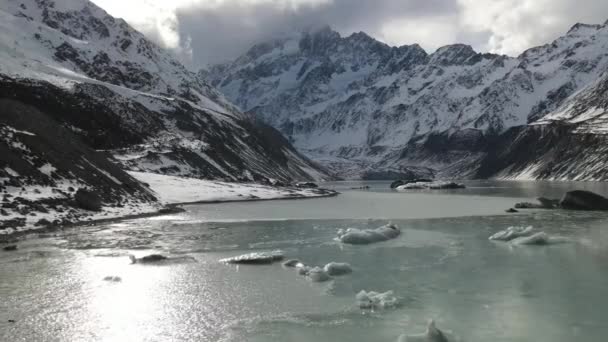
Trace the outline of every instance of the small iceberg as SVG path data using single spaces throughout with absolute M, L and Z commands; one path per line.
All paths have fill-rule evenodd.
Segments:
M 331 278 L 324 269 L 323 269 L 319 267 L 315 267 L 310 269 L 309 268 L 307 275 L 306 274 L 307 279 L 311 281 L 312 282 L 324 282 L 330 280 Z
M 248 264 L 253 265 L 266 264 L 270 264 L 284 259 L 284 255 L 282 251 L 274 251 L 270 252 L 256 252 L 233 257 L 229 258 L 221 259 L 220 262 L 231 264 Z
M 397 341 L 398 342 L 448 342 L 452 339 L 448 339 L 447 335 L 443 332 L 437 328 L 433 320 L 430 320 L 425 333 L 416 335 L 401 335 Z
M 352 269 L 350 265 L 347 263 L 343 263 L 331 262 L 326 265 L 323 268 L 326 273 L 330 276 L 338 276 L 352 273 Z
M 299 260 L 295 259 L 290 259 L 286 261 L 282 264 L 285 267 L 294 268 L 292 267 L 297 267 L 298 264 L 302 264 L 301 263 Z
M 362 309 L 380 309 L 391 308 L 396 306 L 398 302 L 397 298 L 394 295 L 393 291 L 389 291 L 382 293 L 371 291 L 367 292 L 363 290 L 356 295 L 357 306 Z
M 375 229 L 358 229 L 354 228 L 342 229 L 339 230 L 337 240 L 343 243 L 350 244 L 369 244 L 393 239 L 399 236 L 401 232 L 397 226 L 390 223 L 386 225 Z
M 516 245 L 545 245 L 565 243 L 571 242 L 573 241 L 565 237 L 555 236 L 550 236 L 544 232 L 540 232 L 530 236 L 522 237 L 513 240 L 512 243 Z
M 526 227 L 510 227 L 489 237 L 489 240 L 509 242 L 513 245 L 545 245 L 563 243 L 571 242 L 572 240 L 565 237 L 555 236 L 551 236 L 544 232 L 538 232 L 531 226 Z
M 305 264 L 299 263 L 301 264 L 296 265 L 296 270 L 299 275 L 303 275 L 304 276 L 308 275 L 312 267 L 304 265 Z
M 500 241 L 510 241 L 517 238 L 529 236 L 535 233 L 533 226 L 524 227 L 512 226 L 504 230 L 500 231 L 489 237 L 489 240 Z
M 410 183 L 398 186 L 396 188 L 397 191 L 412 190 L 418 190 L 425 189 L 434 190 L 457 189 L 461 189 L 465 188 L 465 185 L 460 183 L 440 181 L 434 182 L 418 182 Z

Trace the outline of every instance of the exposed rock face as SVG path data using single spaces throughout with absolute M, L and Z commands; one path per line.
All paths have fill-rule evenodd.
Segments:
M 406 167 L 423 166 L 435 171 L 434 176 L 445 178 L 497 177 L 527 179 L 572 179 L 587 180 L 608 179 L 606 146 L 604 133 L 608 132 L 608 76 L 601 76 L 608 67 L 608 25 L 578 25 L 550 44 L 530 49 L 517 57 L 477 53 L 469 46 L 458 44 L 443 47 L 429 55 L 417 45 L 390 47 L 362 33 L 344 37 L 326 28 L 257 45 L 238 59 L 202 72 L 237 105 L 280 130 L 303 152 L 347 178 L 360 178 Z
M 580 210 L 608 210 L 608 198 L 602 196 L 588 191 L 577 190 L 568 192 L 564 195 L 560 202 L 560 206 L 565 209 Z
M 95 192 L 84 189 L 80 189 L 75 193 L 74 198 L 77 206 L 80 208 L 91 211 L 101 211 L 102 205 L 101 197 L 97 194 Z
M 94 150 L 81 140 L 79 136 L 53 119 L 48 111 L 42 111 L 17 100 L 0 98 L 0 107 L 2 111 L 0 118 L 0 183 L 6 193 L 2 204 L 3 216 L 19 216 L 14 219 L 0 217 L 0 229 L 24 226 L 29 219 L 34 224 L 45 226 L 52 224 L 63 224 L 78 221 L 82 213 L 72 206 L 72 202 L 82 209 L 100 211 L 102 201 L 109 206 L 140 205 L 150 205 L 157 201 L 153 193 L 124 171 L 120 166 L 110 160 L 107 153 Z M 49 219 L 43 217 L 50 212 L 57 212 L 56 217 Z M 82 189 L 75 193 L 73 188 L 88 188 L 88 192 Z

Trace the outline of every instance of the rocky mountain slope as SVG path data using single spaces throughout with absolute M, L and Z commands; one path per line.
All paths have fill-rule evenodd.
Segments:
M 442 47 L 430 55 L 417 45 L 390 47 L 360 32 L 344 38 L 327 27 L 256 45 L 238 59 L 200 72 L 243 110 L 253 113 L 288 136 L 298 149 L 344 176 L 370 178 L 385 175 L 398 175 L 413 170 L 421 174 L 449 177 L 502 177 L 572 179 L 607 179 L 608 175 L 587 172 L 579 153 L 568 160 L 553 160 L 558 153 L 545 151 L 540 147 L 555 139 L 576 144 L 576 150 L 587 151 L 589 136 L 603 141 L 606 94 L 600 78 L 608 67 L 608 25 L 577 24 L 565 35 L 549 44 L 529 49 L 517 57 L 477 53 L 469 46 L 458 44 Z M 539 147 L 537 153 L 518 154 L 517 141 L 508 140 L 515 137 Z M 544 157 L 542 164 L 573 163 L 567 173 L 562 167 L 533 167 Z M 511 153 L 514 164 L 506 163 L 499 157 Z M 599 158 L 603 164 L 608 158 Z
M 155 211 L 161 208 L 153 191 L 124 171 L 137 171 L 215 180 L 270 183 L 329 178 L 328 174 L 308 159 L 299 154 L 283 136 L 271 127 L 240 111 L 197 74 L 190 71 L 123 21 L 112 17 L 87 0 L 0 0 L 0 168 L 0 236 L 14 229 L 28 229 L 35 225 L 42 226 Z
M 276 179 L 281 180 L 322 178 L 327 176 L 308 160 L 300 155 L 276 131 L 241 112 L 197 74 L 189 71 L 167 52 L 152 43 L 122 20 L 114 18 L 87 0 L 7 0 L 0 3 L 0 67 L 2 96 L 17 99 L 47 112 L 64 127 L 68 128 L 96 150 L 110 150 L 129 169 L 195 177 L 229 180 L 251 180 Z

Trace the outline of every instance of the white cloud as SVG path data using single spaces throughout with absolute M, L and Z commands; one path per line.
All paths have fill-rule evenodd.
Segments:
M 485 45 L 478 48 L 494 52 L 515 55 L 530 47 L 547 43 L 561 35 L 565 34 L 568 29 L 577 22 L 583 22 L 592 24 L 604 22 L 608 17 L 608 1 L 600 0 L 458 0 L 461 9 L 460 22 L 460 27 L 475 31 L 486 31 L 490 33 L 489 37 Z
M 442 46 L 457 42 L 457 32 L 453 29 L 457 23 L 457 16 L 440 16 L 431 21 L 426 18 L 417 19 L 415 18 L 407 18 L 390 21 L 383 23 L 380 29 L 380 38 L 389 45 L 418 44 L 428 51 L 433 51 Z

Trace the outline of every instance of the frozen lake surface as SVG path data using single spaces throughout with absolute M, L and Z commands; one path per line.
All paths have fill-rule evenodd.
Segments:
M 388 182 L 341 182 L 327 185 L 344 193 L 337 198 L 188 206 L 183 214 L 74 228 L 21 241 L 17 252 L 0 252 L 0 341 L 396 341 L 400 334 L 417 334 L 423 332 L 429 319 L 434 319 L 438 327 L 470 342 L 533 341 L 537 342 L 606 341 L 608 328 L 608 213 L 535 210 L 511 214 L 503 212 L 516 202 L 540 196 L 559 197 L 567 190 L 580 188 L 608 194 L 607 185 L 595 183 L 504 182 L 469 182 L 466 190 L 400 193 L 388 191 Z M 310 266 L 322 266 L 333 261 L 351 264 L 354 272 L 315 284 L 280 263 L 264 265 L 226 265 L 218 260 L 242 254 L 282 249 L 287 259 L 298 259 Z M 551 234 L 571 238 L 574 242 L 547 246 L 517 246 L 488 240 L 489 236 L 509 226 L 530 226 Z M 352 227 L 362 229 L 377 228 L 391 220 L 403 233 L 393 240 L 362 246 L 343 245 L 334 240 L 339 229 Z M 354 297 L 360 290 L 382 292 L 392 290 L 399 301 L 398 306 L 372 311 L 360 310 Z M 158 265 L 129 264 L 129 253 L 139 257 L 158 252 L 172 258 Z M 371 190 L 348 190 L 370 184 Z M 107 276 L 120 277 L 120 281 L 104 281 Z

